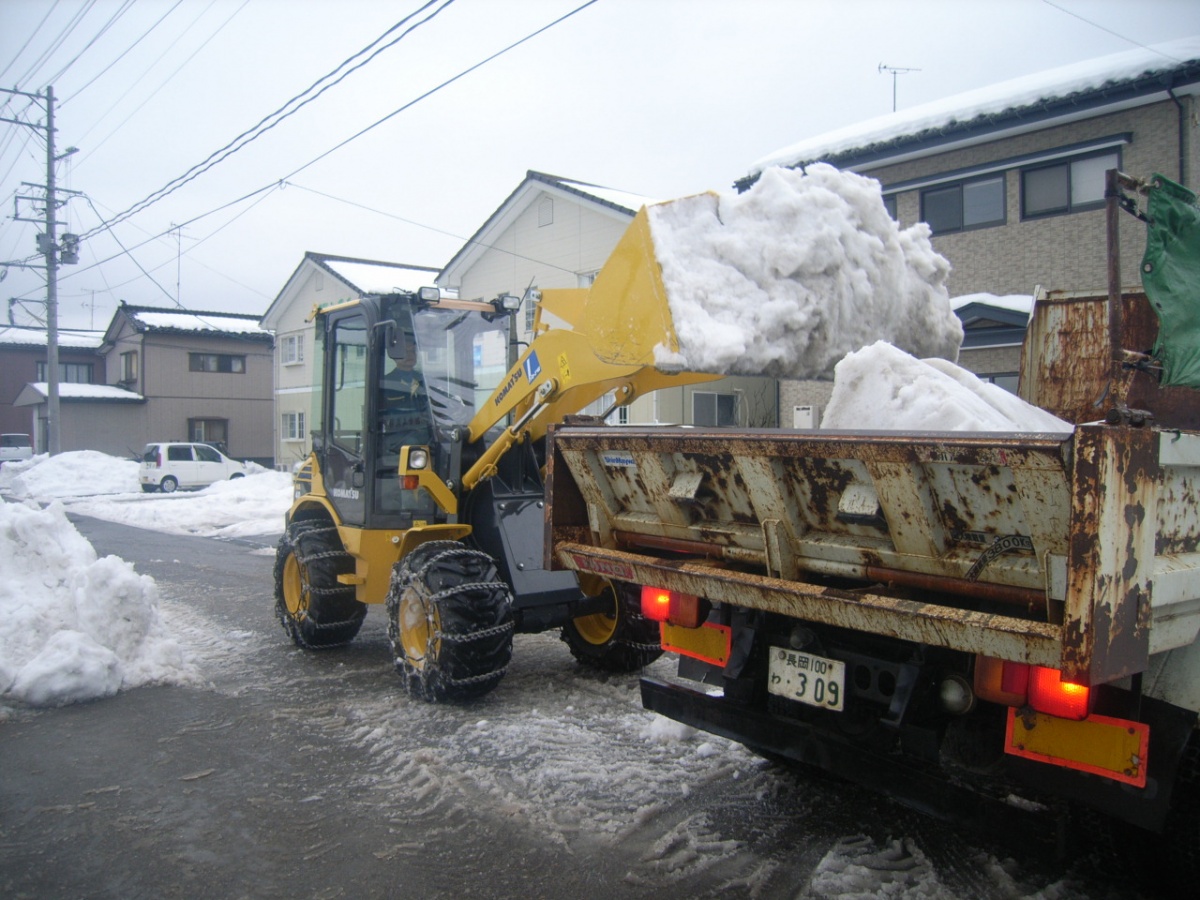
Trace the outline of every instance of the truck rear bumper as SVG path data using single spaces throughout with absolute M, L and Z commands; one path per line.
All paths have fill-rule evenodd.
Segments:
M 1066 822 L 1066 803 L 1032 803 L 1015 806 L 999 794 L 986 793 L 898 754 L 878 754 L 844 737 L 802 722 L 650 677 L 641 678 L 642 706 L 669 718 L 746 745 L 755 750 L 813 766 L 893 798 L 911 808 L 988 833 L 1021 833 L 1018 829 L 1032 829 L 1048 841 L 1057 840 L 1058 828 L 1046 825 Z M 1180 753 L 1196 717 L 1148 698 L 1143 701 L 1157 732 L 1150 762 L 1151 781 L 1146 790 L 1137 791 L 1121 784 L 1010 756 L 1000 780 L 1016 792 L 1023 789 L 1043 802 L 1048 797 L 1074 801 L 1150 830 L 1162 829 Z

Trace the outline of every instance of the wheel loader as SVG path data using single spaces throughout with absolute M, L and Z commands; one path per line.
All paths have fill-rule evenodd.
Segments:
M 277 615 L 295 644 L 320 650 L 353 640 L 371 604 L 386 604 L 395 666 L 410 694 L 431 701 L 464 700 L 484 695 L 502 679 L 511 655 L 513 633 L 558 629 L 580 663 L 611 671 L 634 671 L 660 655 L 657 624 L 641 618 L 639 600 L 601 575 L 544 571 L 544 446 L 547 427 L 609 395 L 615 408 L 661 387 L 711 380 L 715 375 L 664 372 L 654 367 L 655 348 L 678 349 L 644 211 L 638 214 L 591 288 L 530 292 L 525 301 L 537 303 L 532 341 L 510 361 L 510 319 L 523 299 L 508 295 L 486 302 L 443 297 L 437 288 L 356 299 L 313 311 L 320 376 L 314 403 L 313 452 L 300 467 L 275 566 Z

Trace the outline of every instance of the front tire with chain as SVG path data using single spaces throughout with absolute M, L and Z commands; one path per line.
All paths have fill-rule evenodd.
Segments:
M 278 547 L 275 568 L 276 613 L 284 629 L 298 646 L 308 649 L 323 649 L 348 643 L 356 636 L 366 615 L 366 605 L 355 600 L 355 586 L 338 583 L 338 575 L 354 573 L 354 559 L 343 547 L 335 525 L 327 518 L 295 521 L 289 523 Z
M 463 701 L 477 698 L 493 690 L 504 675 L 511 657 L 514 626 L 510 588 L 498 578 L 495 562 L 490 556 L 454 541 L 432 541 L 418 547 L 394 567 L 387 601 L 389 628 L 395 666 L 410 694 L 429 702 Z
M 644 668 L 662 655 L 658 623 L 642 617 L 639 596 L 636 588 L 627 584 L 606 582 L 602 592 L 611 599 L 611 612 L 603 612 L 574 618 L 562 628 L 561 637 L 577 661 L 587 667 L 610 672 L 631 672 Z

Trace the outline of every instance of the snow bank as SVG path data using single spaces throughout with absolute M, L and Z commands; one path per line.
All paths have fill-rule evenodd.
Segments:
M 847 354 L 881 338 L 919 356 L 956 359 L 963 331 L 951 308 L 945 284 L 950 264 L 932 249 L 929 228 L 922 222 L 904 230 L 887 214 L 877 181 L 819 163 L 806 170 L 769 169 L 746 194 L 704 194 L 648 208 L 649 222 L 680 347 L 677 355 L 656 347 L 657 366 L 723 374 L 746 374 L 793 378 L 829 377 L 835 364 Z
M 49 500 L 88 495 L 113 494 L 140 491 L 138 476 L 138 463 L 130 459 L 121 459 L 95 451 L 68 451 L 52 457 L 42 454 L 18 463 L 8 463 L 0 468 L 0 490 L 19 499 Z
M 98 559 L 92 546 L 68 521 L 60 503 L 43 510 L 31 506 L 0 502 L 0 559 L 4 560 L 4 573 L 0 581 L 0 696 L 38 706 L 54 706 L 109 696 L 120 690 L 154 682 L 183 681 L 191 677 L 190 666 L 178 644 L 166 634 L 157 614 L 158 594 L 153 578 L 138 575 L 128 563 L 114 556 Z
M 1074 426 L 949 362 L 939 359 L 919 360 L 881 340 L 846 356 L 835 368 L 834 387 L 821 424 L 822 429 L 845 429 L 934 431 L 1071 432 Z

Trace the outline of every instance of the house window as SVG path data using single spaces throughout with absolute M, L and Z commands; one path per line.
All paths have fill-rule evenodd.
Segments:
M 283 365 L 293 365 L 302 363 L 304 359 L 303 348 L 303 335 L 293 335 L 291 336 L 285 336 L 282 341 L 281 352 L 281 360 Z
M 534 327 L 537 304 L 532 298 L 526 298 L 524 316 L 524 326 L 526 332 L 532 332 Z
M 286 412 L 282 414 L 282 440 L 287 441 L 300 441 L 305 439 L 305 412 Z
M 883 196 L 883 202 L 888 215 L 894 220 L 898 221 L 897 200 L 897 194 L 891 194 Z
M 540 201 L 538 207 L 538 227 L 544 227 L 553 224 L 554 218 L 554 206 L 553 199 L 549 197 L 543 197 Z
M 978 179 L 933 187 L 921 192 L 921 208 L 922 220 L 928 223 L 934 235 L 977 228 L 1005 224 L 1005 179 L 1003 174 Z
M 93 375 L 93 365 L 89 363 L 59 363 L 59 380 L 63 383 L 91 384 Z M 36 382 L 47 382 L 48 367 L 46 362 L 38 361 L 36 372 Z
M 189 441 L 200 442 L 216 445 L 223 450 L 227 446 L 228 434 L 228 419 L 193 418 L 188 420 Z
M 737 398 L 735 394 L 696 391 L 692 395 L 692 414 L 693 424 L 697 426 L 716 427 L 733 426 L 737 424 Z
M 193 372 L 211 372 L 245 374 L 245 356 L 224 354 L 189 353 L 189 369 Z
M 1120 168 L 1120 156 L 1115 151 L 1097 155 L 1086 156 L 1036 168 L 1025 169 L 1021 173 L 1022 218 L 1035 218 L 1098 208 L 1104 203 L 1105 175 L 1108 169 Z
M 139 377 L 138 366 L 138 351 L 129 351 L 120 354 L 122 377 L 121 382 L 130 384 L 136 383 Z

